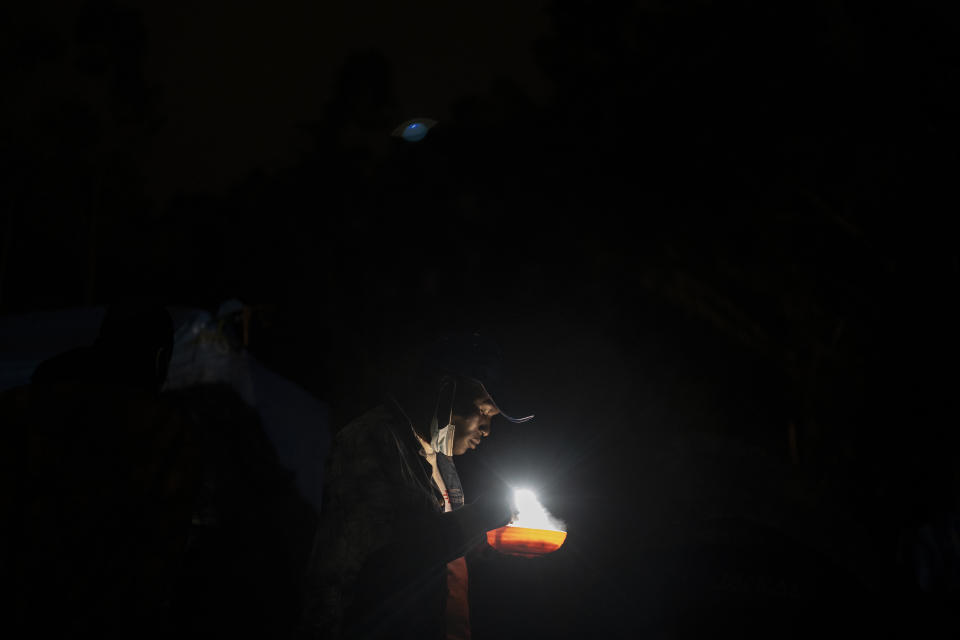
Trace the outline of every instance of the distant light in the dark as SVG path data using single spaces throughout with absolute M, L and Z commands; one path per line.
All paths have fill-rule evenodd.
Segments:
M 400 137 L 406 141 L 411 142 L 416 142 L 422 140 L 427 134 L 430 128 L 436 124 L 436 121 L 425 118 L 420 118 L 412 120 L 406 121 L 393 131 L 392 135 Z

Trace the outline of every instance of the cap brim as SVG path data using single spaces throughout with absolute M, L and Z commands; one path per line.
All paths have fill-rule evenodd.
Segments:
M 498 415 L 513 423 L 524 423 L 531 420 L 536 416 L 532 415 L 520 418 L 515 418 L 510 416 L 506 414 L 501 410 Z M 496 406 L 496 403 L 493 404 Z
M 512 423 L 525 423 L 532 419 L 536 416 L 531 415 L 520 418 L 516 418 L 509 415 L 504 412 L 497 403 L 493 396 L 483 383 L 479 383 L 487 394 L 493 404 L 497 409 L 499 413 L 497 415 Z

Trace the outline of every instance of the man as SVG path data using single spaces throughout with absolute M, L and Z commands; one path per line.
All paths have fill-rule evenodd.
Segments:
M 493 341 L 475 333 L 448 337 L 432 345 L 413 372 L 394 381 L 384 403 L 350 423 L 337 436 L 326 469 L 323 509 L 310 567 L 302 630 L 307 638 L 376 637 L 433 639 L 470 637 L 465 553 L 483 542 L 486 531 L 508 524 L 515 512 L 507 489 L 466 504 L 452 457 L 476 448 L 490 435 L 492 418 L 498 414 L 513 422 L 524 422 L 534 417 L 512 418 L 503 414 L 488 390 L 499 376 L 500 353 Z

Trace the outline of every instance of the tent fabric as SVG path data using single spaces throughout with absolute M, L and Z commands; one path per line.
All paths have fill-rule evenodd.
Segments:
M 294 383 L 266 368 L 231 338 L 228 318 L 211 316 L 208 312 L 183 310 L 178 313 L 173 350 L 165 390 L 176 390 L 204 384 L 225 383 L 234 389 L 246 404 L 256 409 L 281 465 L 296 474 L 297 485 L 304 498 L 319 511 L 321 502 L 323 463 L 330 445 L 327 406 Z

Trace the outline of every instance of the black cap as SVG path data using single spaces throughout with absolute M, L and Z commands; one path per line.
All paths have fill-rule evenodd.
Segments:
M 501 394 L 503 378 L 501 350 L 494 340 L 478 332 L 446 334 L 427 348 L 423 364 L 429 368 L 438 370 L 477 382 L 489 396 L 503 418 L 514 423 L 523 423 L 532 419 L 534 415 L 518 418 L 508 415 L 496 401 L 494 391 Z

